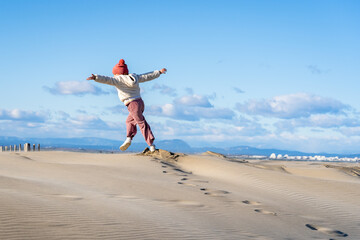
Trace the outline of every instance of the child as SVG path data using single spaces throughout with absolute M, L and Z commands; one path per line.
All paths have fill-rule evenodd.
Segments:
M 115 65 L 112 71 L 115 77 L 110 77 L 94 74 L 86 79 L 89 80 L 94 80 L 97 82 L 115 86 L 118 92 L 118 97 L 127 107 L 129 114 L 126 120 L 127 137 L 123 144 L 120 146 L 120 150 L 125 151 L 131 144 L 133 138 L 137 132 L 136 124 L 138 125 L 144 137 L 146 142 L 149 145 L 151 153 L 155 151 L 155 146 L 153 143 L 155 139 L 149 125 L 143 116 L 144 108 L 144 103 L 140 95 L 139 83 L 149 81 L 159 77 L 162 74 L 166 73 L 167 69 L 156 70 L 148 73 L 138 75 L 134 73 L 129 75 L 127 66 L 122 58 L 117 65 Z

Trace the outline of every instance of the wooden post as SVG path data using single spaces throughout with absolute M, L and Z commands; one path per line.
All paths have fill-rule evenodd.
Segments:
M 40 151 L 40 144 L 38 144 L 38 151 Z
M 14 145 L 14 151 L 15 153 L 17 149 L 17 145 Z
M 8 151 L 8 146 L 5 146 L 5 152 Z
M 35 145 L 36 146 L 37 145 L 33 144 L 33 151 L 37 150 L 36 149 Z
M 0 146 L 0 152 L 3 152 L 3 146 Z
M 13 148 L 12 150 L 12 145 L 9 146 L 10 152 L 12 152 Z
M 20 144 L 19 144 L 19 151 L 20 153 L 22 149 L 22 145 Z
M 30 151 L 30 143 L 25 143 L 24 146 L 24 152 L 26 152 Z

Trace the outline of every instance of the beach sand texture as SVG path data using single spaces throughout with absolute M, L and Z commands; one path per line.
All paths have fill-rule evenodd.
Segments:
M 201 155 L 175 156 L 160 154 L 156 156 L 142 156 L 135 154 L 107 154 L 60 152 L 43 152 L 13 153 L 7 152 L 0 153 L 0 239 L 8 240 L 17 239 L 264 239 L 360 239 L 360 178 L 356 174 L 359 169 L 359 163 L 327 163 L 264 161 L 236 162 L 220 156 L 205 154 Z

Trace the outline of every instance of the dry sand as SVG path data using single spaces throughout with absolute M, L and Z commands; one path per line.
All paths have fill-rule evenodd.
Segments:
M 263 161 L 235 162 L 221 156 L 211 155 L 196 155 L 184 156 L 170 155 L 165 152 L 159 153 L 155 156 L 141 156 L 134 154 L 106 154 L 59 152 L 45 152 L 11 153 L 0 153 L 0 239 L 8 240 L 15 239 L 356 239 L 360 239 L 360 178 L 356 173 L 359 169 L 359 163 L 330 163 Z

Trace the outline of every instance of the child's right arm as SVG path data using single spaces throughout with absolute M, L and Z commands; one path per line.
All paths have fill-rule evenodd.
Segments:
M 92 80 L 95 80 L 97 82 L 110 85 L 115 86 L 118 82 L 118 80 L 114 79 L 116 78 L 106 76 L 100 75 L 95 74 L 95 79 Z
M 93 74 L 91 75 L 93 76 L 88 77 L 87 80 L 94 80 L 97 82 L 110 85 L 119 87 L 119 85 L 125 85 L 129 87 L 132 87 L 137 84 L 137 79 L 135 79 L 129 75 L 119 76 L 115 78 L 116 77 L 110 77 L 101 75 Z
M 93 75 L 89 77 L 85 80 L 94 80 L 100 83 L 102 83 L 114 86 L 116 85 L 116 82 L 117 80 L 111 77 L 104 76 L 95 74 L 91 74 Z

